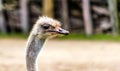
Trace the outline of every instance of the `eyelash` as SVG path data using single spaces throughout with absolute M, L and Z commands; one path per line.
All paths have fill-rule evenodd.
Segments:
M 55 27 L 50 25 L 45 24 L 47 25 L 42 25 L 43 30 L 44 29 L 47 29 L 52 28 L 50 29 L 55 29 Z
M 50 26 L 48 25 L 42 27 L 45 29 L 49 29 Z

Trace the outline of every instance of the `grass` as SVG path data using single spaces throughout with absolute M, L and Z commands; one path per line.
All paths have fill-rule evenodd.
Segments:
M 16 33 L 6 34 L 0 33 L 0 39 L 5 38 L 13 38 L 26 39 L 28 36 L 28 34 Z
M 84 34 L 69 34 L 71 35 L 61 37 L 57 39 L 63 39 L 67 40 L 65 39 L 74 40 L 101 40 L 104 41 L 102 40 L 111 41 L 120 41 L 120 35 L 118 36 L 109 35 L 101 34 L 96 34 L 91 36 L 87 36 Z
M 56 39 L 63 40 L 94 40 L 107 41 L 120 41 L 120 35 L 118 36 L 109 35 L 101 34 L 97 34 L 90 36 L 89 37 L 84 34 L 69 34 L 71 35 L 60 37 L 59 37 Z M 23 39 L 27 39 L 28 38 L 28 34 L 17 33 L 16 35 L 16 33 L 8 34 L 4 34 L 0 33 L 0 39 L 5 38 L 14 38 Z

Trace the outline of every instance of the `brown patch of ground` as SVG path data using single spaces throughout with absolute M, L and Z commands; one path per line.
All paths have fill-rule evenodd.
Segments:
M 39 71 L 120 71 L 120 42 L 114 42 L 96 41 L 71 41 L 65 40 L 67 41 L 59 40 L 51 40 L 47 42 L 42 50 L 38 61 L 39 67 Z M 0 42 L 0 71 L 26 71 L 25 64 L 25 57 L 24 59 L 25 52 L 25 48 L 26 40 L 10 39 L 1 39 Z

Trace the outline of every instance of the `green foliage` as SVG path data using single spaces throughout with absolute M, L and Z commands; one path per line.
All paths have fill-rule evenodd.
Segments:
M 107 41 L 120 41 L 120 36 L 116 36 L 105 34 L 107 35 L 103 34 L 98 34 L 90 36 L 89 37 L 84 34 L 69 34 L 71 35 L 61 37 L 57 39 L 67 40 L 65 39 L 74 40 L 94 40 Z
M 84 34 L 71 34 L 67 36 L 64 36 L 56 38 L 56 39 L 61 40 L 90 40 L 103 41 L 120 41 L 120 35 L 118 36 L 114 36 L 110 35 L 106 34 L 108 35 L 102 34 L 98 34 L 90 36 L 89 37 Z M 4 34 L 0 33 L 0 39 L 7 38 L 12 38 L 23 39 L 27 39 L 28 38 L 28 34 L 17 33 L 16 35 L 16 33 L 8 34 Z
M 16 33 L 6 34 L 0 33 L 0 39 L 5 38 L 15 38 L 26 39 L 28 36 L 28 34 Z

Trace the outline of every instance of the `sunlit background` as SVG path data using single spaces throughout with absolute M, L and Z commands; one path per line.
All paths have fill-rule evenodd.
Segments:
M 37 19 L 41 16 L 46 16 L 59 20 L 61 23 L 63 28 L 70 31 L 70 35 L 61 37 L 47 41 L 45 45 L 40 54 L 38 62 L 39 66 L 39 71 L 120 71 L 120 21 L 119 23 L 120 15 L 120 0 L 0 0 L 0 71 L 26 71 L 25 60 L 25 46 L 30 32 Z

